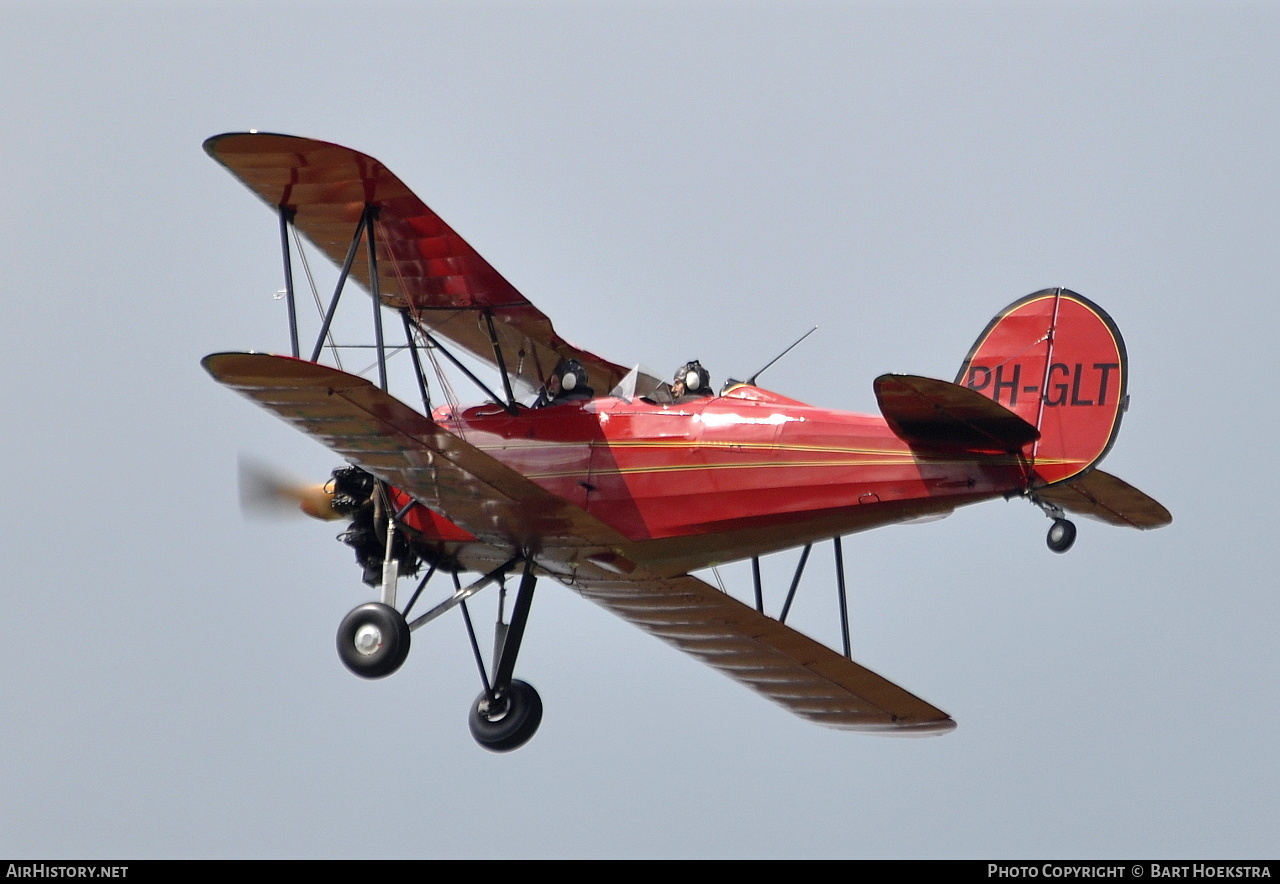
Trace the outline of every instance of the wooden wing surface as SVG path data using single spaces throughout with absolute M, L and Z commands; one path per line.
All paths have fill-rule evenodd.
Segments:
M 378 160 L 357 151 L 322 141 L 269 133 L 229 133 L 207 139 L 204 150 L 269 205 L 292 213 L 294 227 L 336 264 L 342 266 L 366 205 L 376 208 L 379 291 L 383 305 L 406 310 L 421 327 L 450 340 L 482 360 L 497 365 L 484 313 L 491 315 L 509 374 L 539 388 L 560 359 L 575 358 L 586 367 L 590 383 L 600 394 L 611 390 L 627 373 L 627 369 L 571 345 L 556 334 L 551 322 L 461 237 Z M 352 266 L 352 277 L 371 291 L 369 263 L 358 259 Z
M 1165 507 L 1141 491 L 1115 476 L 1095 468 L 1082 476 L 1038 490 L 1037 495 L 1040 499 L 1057 505 L 1068 511 L 1111 524 L 1147 530 L 1162 527 L 1172 522 L 1172 516 Z
M 802 717 L 833 728 L 894 735 L 920 735 L 949 732 L 956 724 L 947 714 L 872 671 L 820 643 L 763 614 L 691 575 L 666 578 L 640 573 L 621 579 L 579 578 L 575 587 L 582 595 Z
M 486 543 L 508 549 L 549 547 L 613 546 L 623 542 L 623 537 L 578 507 L 550 493 L 385 392 L 367 380 L 321 364 L 268 354 L 222 353 L 206 356 L 202 364 L 216 380 L 274 413 L 337 454 L 385 480 Z
M 1014 453 L 1040 436 L 1036 428 L 1008 409 L 977 392 L 949 382 L 917 376 L 885 374 L 875 379 L 874 388 L 881 411 L 892 431 L 910 445 L 949 451 L 965 452 Z
M 524 549 L 534 550 L 536 564 L 589 599 L 805 718 L 836 728 L 901 734 L 943 732 L 955 727 L 948 715 L 862 666 L 689 575 L 664 576 L 650 571 L 627 539 L 574 504 L 552 494 L 366 380 L 320 364 L 265 354 L 221 353 L 204 358 L 203 365 L 216 380 L 272 412 L 343 457 L 401 489 L 494 548 L 499 562 Z

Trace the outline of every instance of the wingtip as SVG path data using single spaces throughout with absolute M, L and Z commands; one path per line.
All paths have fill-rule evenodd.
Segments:
M 330 143 L 303 136 L 253 129 L 238 131 L 233 131 L 216 134 L 205 139 L 202 144 L 204 151 L 215 160 L 219 160 L 219 148 L 225 143 L 238 144 L 246 150 L 250 144 L 254 145 L 251 151 L 263 150 L 274 142 L 278 150 L 282 143 L 317 145 L 339 147 Z
M 881 725 L 860 725 L 850 729 L 878 736 L 899 737 L 925 737 L 942 736 L 955 730 L 957 726 L 955 720 L 949 718 L 926 721 L 898 721 Z

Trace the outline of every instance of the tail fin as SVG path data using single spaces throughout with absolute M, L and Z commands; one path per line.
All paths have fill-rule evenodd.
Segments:
M 1064 482 L 1089 470 L 1107 454 L 1118 433 L 1121 417 L 1127 406 L 1127 356 L 1124 342 L 1113 320 L 1101 308 L 1074 292 L 1062 288 L 1046 289 L 1023 298 L 1001 311 L 980 335 L 962 365 L 955 383 L 977 391 L 1018 415 L 1038 430 L 1041 438 L 1030 446 L 1035 485 L 1041 486 Z

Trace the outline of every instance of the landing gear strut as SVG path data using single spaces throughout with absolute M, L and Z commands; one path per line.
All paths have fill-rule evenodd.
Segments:
M 350 671 L 361 677 L 369 679 L 383 678 L 399 669 L 407 657 L 410 646 L 410 630 L 404 617 L 392 607 L 379 603 L 367 603 L 352 610 L 341 622 L 337 635 L 337 647 L 340 658 Z
M 1065 513 L 1062 507 L 1052 502 L 1044 500 L 1033 491 L 1027 495 L 1034 504 L 1043 511 L 1045 515 L 1053 520 L 1046 537 L 1046 544 L 1051 551 L 1061 554 L 1067 552 L 1073 545 L 1076 539 L 1077 531 L 1075 524 L 1064 517 Z
M 430 568 L 402 613 L 395 608 L 399 560 L 391 556 L 396 537 L 394 520 L 388 520 L 385 558 L 383 564 L 381 601 L 364 604 L 351 611 L 343 620 L 337 633 L 337 649 L 342 662 L 352 673 L 367 679 L 383 678 L 399 669 L 409 654 L 411 632 L 455 607 L 460 607 L 484 689 L 469 710 L 469 729 L 479 745 L 489 751 L 507 752 L 522 746 L 535 735 L 543 717 L 543 704 L 535 688 L 512 677 L 525 630 L 537 580 L 531 556 L 525 558 L 523 571 L 509 623 L 502 618 L 506 587 L 500 591 L 497 623 L 495 628 L 492 679 L 486 669 L 465 600 L 491 582 L 501 581 L 521 559 L 515 556 L 464 589 L 454 571 L 455 594 L 409 623 L 406 616 L 436 568 Z
M 538 729 L 543 715 L 543 704 L 537 692 L 530 684 L 512 678 L 536 585 L 536 577 L 531 560 L 526 560 L 510 622 L 502 623 L 501 603 L 495 635 L 495 651 L 492 684 L 486 674 L 470 617 L 463 607 L 464 617 L 484 688 L 472 706 L 469 716 L 469 728 L 478 745 L 490 751 L 504 752 L 516 749 L 528 742 Z

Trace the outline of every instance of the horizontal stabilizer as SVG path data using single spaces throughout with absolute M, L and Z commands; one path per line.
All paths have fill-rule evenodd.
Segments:
M 1037 491 L 1037 495 L 1042 501 L 1056 505 L 1067 511 L 1111 524 L 1146 529 L 1160 528 L 1171 523 L 1173 518 L 1166 508 L 1149 496 L 1113 475 L 1096 469 L 1083 476 Z
M 949 451 L 1004 453 L 1017 452 L 1040 437 L 1035 427 L 1008 409 L 974 390 L 944 381 L 916 376 L 887 374 L 876 378 L 874 387 L 880 409 L 892 431 L 909 445 Z

